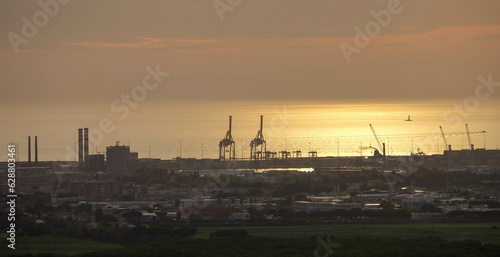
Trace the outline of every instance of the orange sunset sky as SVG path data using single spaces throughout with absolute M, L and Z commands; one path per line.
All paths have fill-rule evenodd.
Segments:
M 179 140 L 189 141 L 181 133 L 203 137 L 192 141 L 193 149 L 197 150 L 204 137 L 210 136 L 213 143 L 205 143 L 214 147 L 225 132 L 227 117 L 234 108 L 228 107 L 210 119 L 218 119 L 202 134 L 197 133 L 204 128 L 198 121 L 209 106 L 223 103 L 235 107 L 244 102 L 252 109 L 260 101 L 271 103 L 287 102 L 301 105 L 382 102 L 391 102 L 398 113 L 394 119 L 400 121 L 414 110 L 407 106 L 398 107 L 398 103 L 418 102 L 451 100 L 448 109 L 470 97 L 476 97 L 480 77 L 500 82 L 500 1 L 432 0 L 204 0 L 104 0 L 42 0 L 38 1 L 0 1 L 0 116 L 2 120 L 0 131 L 0 144 L 16 143 L 25 148 L 27 135 L 39 135 L 42 147 L 52 147 L 54 152 L 43 155 L 44 159 L 63 158 L 67 146 L 73 144 L 77 127 L 96 128 L 103 117 L 112 117 L 118 129 L 107 136 L 96 151 L 100 151 L 117 140 L 141 141 L 142 135 L 135 128 L 138 124 L 147 128 L 156 126 L 156 132 L 144 130 L 152 141 L 142 140 L 143 148 L 138 150 L 142 155 L 149 144 L 166 144 L 160 136 L 169 136 L 171 154 L 162 153 L 162 157 L 176 156 Z M 131 118 L 122 123 L 112 103 L 141 85 L 148 72 L 146 67 L 156 67 L 169 74 L 157 88 L 147 94 L 146 100 Z M 498 119 L 488 114 L 483 114 L 481 123 L 470 121 L 479 130 L 490 130 L 491 138 L 497 135 Z M 473 115 L 480 115 L 487 100 L 492 105 L 500 95 L 499 83 L 480 94 L 487 96 Z M 341 46 L 357 47 L 347 58 Z M 424 124 L 436 128 L 445 122 L 439 114 L 435 124 Z M 466 120 L 460 119 L 460 128 L 446 128 L 450 132 L 460 132 Z M 237 114 L 236 120 L 253 118 Z M 363 119 L 361 128 L 370 133 Z M 492 141 L 491 146 L 498 145 L 498 138 Z M 348 136 L 336 131 L 334 136 Z M 266 109 L 261 113 L 273 113 Z M 167 115 L 179 115 L 179 119 Z M 384 126 L 378 126 L 383 133 Z
M 0 6 L 0 83 L 1 87 L 0 104 L 9 106 L 29 103 L 61 105 L 97 102 L 110 102 L 120 92 L 130 90 L 144 75 L 144 67 L 160 64 L 162 69 L 171 73 L 168 89 L 156 90 L 150 101 L 184 101 L 237 99 L 302 99 L 306 100 L 367 99 L 381 99 L 462 98 L 474 93 L 474 88 L 478 83 L 477 77 L 491 74 L 500 81 L 500 1 L 465 1 L 459 0 L 399 1 L 400 13 L 391 15 L 389 24 L 363 48 L 347 62 L 339 46 L 343 42 L 353 45 L 356 26 L 363 30 L 367 23 L 376 19 L 369 13 L 388 9 L 388 1 L 350 1 L 245 0 L 236 5 L 220 19 L 212 1 L 196 0 L 170 1 L 74 1 L 58 5 L 59 9 L 27 44 L 18 44 L 19 53 L 15 53 L 8 35 L 12 33 L 22 36 L 23 16 L 31 21 L 36 13 L 44 9 L 35 1 L 1 1 Z M 230 1 L 219 0 L 228 5 Z

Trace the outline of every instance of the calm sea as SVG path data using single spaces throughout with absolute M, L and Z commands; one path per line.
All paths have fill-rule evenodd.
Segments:
M 130 145 L 132 151 L 139 152 L 140 157 L 152 157 L 166 159 L 174 158 L 178 156 L 194 158 L 218 158 L 218 143 L 228 131 L 228 115 L 233 116 L 232 136 L 236 143 L 236 158 L 250 157 L 250 142 L 259 131 L 260 115 L 264 115 L 264 136 L 267 141 L 267 151 L 301 151 L 304 157 L 310 150 L 317 151 L 318 156 L 370 156 L 379 146 L 368 124 L 372 125 L 381 143 L 386 143 L 388 155 L 405 155 L 419 151 L 429 154 L 443 153 L 445 145 L 438 126 L 442 126 L 447 142 L 454 149 L 469 148 L 465 124 L 469 126 L 471 142 L 478 148 L 497 149 L 500 145 L 500 100 L 484 100 L 473 105 L 464 106 L 463 99 L 456 100 L 399 102 L 363 102 L 359 101 L 345 102 L 225 102 L 167 103 L 141 103 L 125 117 L 111 111 L 110 104 L 91 104 L 62 108 L 58 106 L 17 107 L 1 113 L 5 123 L 0 128 L 2 161 L 7 157 L 6 144 L 17 143 L 21 160 L 27 160 L 27 136 L 38 137 L 39 153 L 40 160 L 74 160 L 74 149 L 77 139 L 77 128 L 86 127 L 92 130 L 90 153 L 105 152 L 106 146 L 113 145 L 118 141 L 120 145 Z M 100 139 L 99 122 L 104 118 L 109 119 L 115 129 L 110 133 L 103 132 Z M 412 121 L 406 121 L 409 114 Z

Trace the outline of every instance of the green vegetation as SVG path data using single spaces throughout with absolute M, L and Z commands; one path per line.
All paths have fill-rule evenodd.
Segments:
M 483 243 L 489 243 L 500 244 L 500 229 L 493 229 L 494 226 L 500 227 L 500 222 L 489 222 L 485 223 L 420 223 L 398 224 L 350 224 L 328 225 L 306 226 L 273 226 L 245 227 L 249 237 L 299 238 L 305 238 L 328 234 L 340 238 L 353 238 L 363 236 L 378 238 L 414 238 L 437 237 L 447 240 L 461 240 L 470 239 L 479 241 Z M 225 229 L 221 227 L 203 227 L 198 229 L 196 236 L 198 238 L 208 238 L 210 234 L 216 231 Z
M 326 250 L 320 246 L 320 241 L 333 243 L 336 245 L 329 257 L 342 256 L 412 256 L 457 256 L 497 256 L 500 251 L 500 222 L 486 222 L 484 223 L 409 223 L 387 224 L 344 224 L 309 226 L 270 226 L 248 227 L 203 227 L 195 229 L 183 228 L 174 229 L 173 232 L 185 232 L 183 236 L 167 236 L 164 232 L 173 230 L 157 227 L 146 229 L 143 233 L 133 232 L 142 236 L 157 235 L 154 241 L 148 240 L 140 240 L 132 242 L 127 247 L 88 240 L 56 237 L 53 243 L 49 243 L 50 237 L 17 237 L 16 251 L 11 251 L 4 245 L 0 255 L 14 254 L 18 256 L 58 256 L 75 255 L 79 257 L 123 256 L 225 256 L 314 256 L 314 250 L 320 250 L 319 256 L 325 256 Z M 40 253 L 53 253 L 45 255 L 35 255 Z
M 16 249 L 14 250 L 7 247 L 8 241 L 3 238 L 0 250 L 0 256 L 15 255 L 37 254 L 40 253 L 49 253 L 65 255 L 72 255 L 87 252 L 91 252 L 101 250 L 111 250 L 123 248 L 123 246 L 112 244 L 108 244 L 86 239 L 81 239 L 58 237 L 54 237 L 51 244 L 49 236 L 41 236 L 39 237 L 16 237 Z
M 111 257 L 146 256 L 150 257 L 177 256 L 198 256 L 202 257 L 221 256 L 251 256 L 268 257 L 284 256 L 288 257 L 301 256 L 328 256 L 332 257 L 341 256 L 372 257 L 392 256 L 409 257 L 447 257 L 451 256 L 460 257 L 488 257 L 497 256 L 500 251 L 500 245 L 483 245 L 479 242 L 470 240 L 460 241 L 447 241 L 437 238 L 429 238 L 412 240 L 372 238 L 361 237 L 350 239 L 328 238 L 323 236 L 304 239 L 290 238 L 258 238 L 254 237 L 242 238 L 187 239 L 164 241 L 134 246 L 112 251 L 82 254 L 78 257 Z M 320 240 L 327 243 L 321 246 Z

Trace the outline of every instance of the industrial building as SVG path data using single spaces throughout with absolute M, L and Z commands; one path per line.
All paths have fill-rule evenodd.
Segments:
M 97 172 L 106 170 L 105 165 L 105 155 L 103 154 L 95 154 L 93 155 L 89 155 L 88 158 L 88 171 Z
M 415 197 L 406 197 L 401 199 L 401 207 L 404 208 L 413 208 L 417 210 L 421 209 L 420 208 L 426 204 L 432 204 L 434 200 L 434 198 L 432 197 L 424 197 L 426 196 L 420 197 Z
M 125 174 L 132 174 L 135 170 L 140 168 L 140 163 L 138 159 L 138 152 L 130 152 L 130 146 L 120 146 L 118 141 L 115 146 L 108 146 L 106 149 L 106 163 L 107 167 L 106 170 L 108 173 Z

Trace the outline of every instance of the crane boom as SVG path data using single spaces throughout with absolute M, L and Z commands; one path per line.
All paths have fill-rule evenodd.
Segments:
M 468 141 L 469 145 L 471 148 L 472 150 L 472 145 L 469 131 L 468 126 L 468 124 L 465 124 L 466 128 L 467 135 L 468 137 Z
M 380 148 L 378 149 L 382 150 L 383 148 L 383 147 L 378 138 L 372 125 L 373 124 L 369 124 L 375 138 Z
M 443 139 L 444 140 L 445 148 L 449 146 L 448 145 L 443 131 L 442 126 L 438 127 L 440 128 Z

